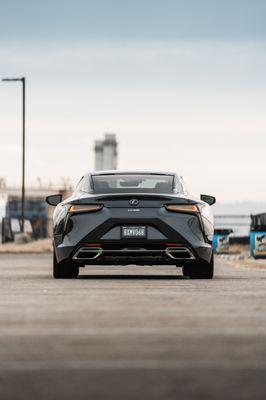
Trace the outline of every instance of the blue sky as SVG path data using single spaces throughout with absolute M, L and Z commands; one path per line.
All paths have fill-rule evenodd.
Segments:
M 33 185 L 40 176 L 43 182 L 58 181 L 65 175 L 75 182 L 83 172 L 93 168 L 93 141 L 107 132 L 116 132 L 119 139 L 119 166 L 124 169 L 128 168 L 174 170 L 180 171 L 194 193 L 204 192 L 216 195 L 221 201 L 266 200 L 266 190 L 263 184 L 265 174 L 266 118 L 266 32 L 265 21 L 266 1 L 165 0 L 119 1 L 8 1 L 0 0 L 0 76 L 27 76 L 27 182 Z M 20 89 L 18 84 L 0 83 L 0 171 L 10 184 L 20 184 Z
M 131 0 L 97 0 L 93 1 L 87 0 L 48 0 L 44 1 L 28 0 L 1 0 L 0 29 L 1 37 L 8 40 L 21 38 L 30 40 L 49 39 L 61 39 L 65 40 L 74 38 L 85 39 L 145 39 L 149 40 L 212 39 L 222 39 L 233 40 L 265 38 L 266 33 L 265 20 L 266 4 L 265 0 Z

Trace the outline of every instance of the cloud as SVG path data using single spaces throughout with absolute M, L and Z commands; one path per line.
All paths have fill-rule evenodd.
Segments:
M 221 198 L 249 199 L 253 196 L 248 181 L 258 185 L 264 178 L 263 161 L 264 157 L 266 121 L 265 117 L 266 89 L 265 71 L 266 67 L 265 42 L 185 41 L 103 41 L 59 41 L 22 44 L 18 42 L 0 47 L 1 76 L 18 74 L 27 76 L 27 157 L 28 161 L 27 180 L 32 181 L 41 175 L 43 181 L 68 176 L 74 181 L 85 171 L 93 168 L 93 141 L 107 131 L 117 132 L 119 139 L 119 163 L 121 168 L 167 169 L 181 171 L 194 191 L 201 191 L 212 192 Z M 0 126 L 2 146 L 20 143 L 21 135 L 20 117 L 21 109 L 19 87 L 14 84 L 0 84 Z M 20 177 L 15 159 L 11 160 L 7 155 L 0 159 L 1 174 L 19 183 Z M 266 193 L 264 188 L 258 187 L 258 195 L 263 199 Z
M 130 84 L 134 85 L 138 90 L 142 87 L 152 86 L 158 88 L 187 87 L 210 86 L 210 82 L 217 87 L 228 85 L 246 87 L 250 84 L 259 86 L 264 75 L 264 71 L 266 63 L 266 41 L 250 42 L 237 42 L 209 41 L 137 41 L 133 42 L 113 41 L 56 41 L 24 44 L 20 42 L 0 46 L 1 74 L 25 74 L 32 80 L 38 80 L 38 84 L 54 84 L 67 83 L 71 86 L 80 84 L 89 87 L 97 85 L 97 87 L 116 86 L 122 88 Z

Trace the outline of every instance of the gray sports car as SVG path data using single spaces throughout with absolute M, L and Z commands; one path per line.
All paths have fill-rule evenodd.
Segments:
M 54 278 L 76 278 L 79 273 L 79 268 L 88 265 L 167 265 L 171 264 L 183 268 L 183 275 L 192 278 L 202 278 L 211 279 L 213 275 L 213 252 L 212 245 L 214 228 L 212 214 L 210 206 L 215 203 L 215 198 L 207 195 L 201 195 L 200 200 L 188 195 L 187 189 L 181 176 L 175 173 L 151 172 L 142 172 L 102 171 L 85 174 L 81 179 L 71 197 L 63 201 L 60 194 L 50 196 L 46 198 L 47 203 L 56 207 L 54 213 L 54 250 L 53 273 Z

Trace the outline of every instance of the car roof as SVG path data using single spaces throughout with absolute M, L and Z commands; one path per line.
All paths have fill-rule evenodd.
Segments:
M 168 175 L 172 176 L 174 175 L 178 175 L 178 174 L 174 172 L 156 171 L 147 171 L 140 170 L 142 171 L 136 170 L 107 170 L 103 171 L 94 171 L 87 174 L 92 176 L 97 175 L 123 175 L 138 174 L 161 175 Z

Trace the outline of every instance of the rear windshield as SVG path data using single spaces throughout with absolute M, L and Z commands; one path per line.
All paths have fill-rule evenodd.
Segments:
M 173 189 L 174 179 L 173 175 L 158 175 L 140 174 L 136 175 L 132 174 L 126 175 L 112 174 L 114 175 L 92 175 L 93 190 L 96 193 L 162 193 L 173 193 Z

